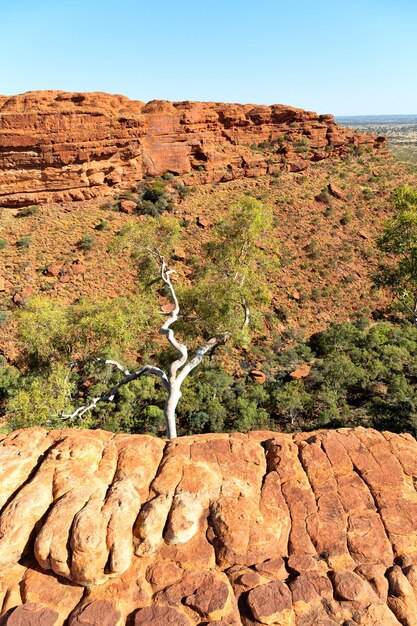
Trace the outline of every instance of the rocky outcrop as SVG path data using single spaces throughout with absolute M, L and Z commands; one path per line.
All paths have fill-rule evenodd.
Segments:
M 289 626 L 416 625 L 417 610 L 417 443 L 412 437 L 357 428 L 292 435 L 269 432 L 191 436 L 168 442 L 142 435 L 115 435 L 102 431 L 46 431 L 35 428 L 5 435 L 0 443 L 0 600 L 1 612 L 0 623 L 12 626 L 119 626 L 206 625 L 227 626 L 270 624 Z
M 0 96 L 0 206 L 16 206 L 53 201 L 88 199 L 111 193 L 111 189 L 127 189 L 146 176 L 156 176 L 169 172 L 183 176 L 186 184 L 216 182 L 276 172 L 280 170 L 301 171 L 312 162 L 348 152 L 353 148 L 362 145 L 372 148 L 384 146 L 384 139 L 337 126 L 331 115 L 322 115 L 282 105 L 264 106 L 214 103 L 152 101 L 146 104 L 122 96 L 99 93 L 69 93 L 57 91 L 36 91 L 10 97 Z

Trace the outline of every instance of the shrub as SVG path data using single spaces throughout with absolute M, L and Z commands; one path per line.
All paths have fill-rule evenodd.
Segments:
M 30 205 L 32 206 L 23 207 L 18 211 L 17 216 L 20 217 L 27 217 L 34 216 L 39 213 L 40 209 L 40 205 Z
M 44 377 L 28 376 L 22 382 L 8 404 L 8 421 L 13 429 L 30 426 L 50 426 L 59 423 L 59 415 L 71 408 L 70 400 L 74 387 L 67 368 L 57 367 Z
M 307 153 L 309 150 L 309 143 L 308 139 L 304 137 L 299 141 L 295 143 L 295 151 L 298 153 Z
M 186 198 L 188 196 L 194 191 L 194 188 L 192 187 L 181 184 L 174 185 L 180 199 L 182 200 Z
M 372 189 L 368 187 L 367 187 L 362 190 L 363 195 L 366 200 L 371 200 L 376 198 L 376 196 Z
M 350 215 L 346 214 L 345 214 L 341 217 L 340 222 L 341 225 L 346 225 L 351 222 L 352 218 Z
M 16 245 L 18 248 L 23 249 L 28 249 L 30 245 L 32 240 L 30 236 L 24 236 L 17 240 Z
M 95 226 L 95 230 L 100 231 L 106 230 L 108 224 L 106 220 L 102 220 Z
M 140 213 L 149 215 L 155 217 L 162 214 L 166 210 L 172 209 L 172 202 L 168 195 L 165 181 L 161 178 L 156 178 L 141 184 L 137 187 L 140 196 L 138 200 L 138 210 Z
M 264 141 L 257 144 L 255 143 L 250 146 L 251 149 L 255 151 L 262 152 L 268 152 L 273 151 L 275 147 L 273 143 L 270 141 Z
M 4 249 L 7 245 L 8 244 L 7 240 L 0 238 L 0 250 Z
M 77 243 L 78 248 L 81 250 L 87 251 L 92 249 L 96 244 L 95 238 L 91 235 L 87 234 L 88 235 L 84 235 L 82 239 Z
M 331 197 L 326 187 L 320 191 L 320 193 L 315 196 L 315 200 L 324 204 L 330 205 L 331 203 Z
M 8 365 L 6 359 L 0 354 L 0 407 L 4 407 L 5 401 L 12 397 L 15 392 L 17 387 L 17 383 L 19 376 L 17 369 Z
M 318 259 L 321 255 L 321 251 L 319 247 L 318 243 L 316 240 L 312 240 L 305 246 L 305 250 L 307 251 L 309 257 L 313 259 Z

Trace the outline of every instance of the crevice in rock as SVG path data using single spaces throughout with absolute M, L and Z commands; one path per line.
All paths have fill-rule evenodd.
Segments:
M 263 450 L 265 461 L 265 471 L 262 477 L 260 495 L 262 492 L 262 490 L 265 484 L 266 479 L 269 473 L 273 471 L 276 471 L 275 468 L 272 468 L 268 457 L 268 453 L 267 446 L 269 442 L 273 441 L 272 437 L 269 439 L 262 441 L 260 441 L 259 444 Z
M 208 515 L 206 517 L 207 528 L 206 533 L 206 538 L 209 544 L 213 546 L 216 566 L 227 575 L 226 569 L 222 568 L 220 564 L 219 551 L 219 547 L 220 539 L 216 529 L 213 517 L 212 503 L 210 503 Z M 212 537 L 209 536 L 209 532 L 211 529 Z
M 166 457 L 166 453 L 170 443 L 168 439 L 164 445 L 159 463 L 155 473 L 152 479 L 149 484 L 148 492 L 145 500 L 142 502 L 132 528 L 133 539 L 139 539 L 135 534 L 135 530 L 138 526 L 140 516 L 146 506 L 149 506 L 151 502 L 155 499 L 155 495 L 150 496 L 153 492 L 152 488 L 155 480 L 159 477 Z
M 171 520 L 171 516 L 173 511 L 173 507 L 176 495 L 177 495 L 177 490 L 182 481 L 184 477 L 184 463 L 181 468 L 181 475 L 178 480 L 172 492 L 170 508 L 169 509 L 162 532 L 162 539 L 164 542 L 166 531 L 167 533 L 168 526 Z M 169 492 L 167 495 L 169 496 Z
M 67 191 L 69 192 L 89 189 L 93 186 L 87 184 L 80 186 L 70 186 L 53 188 L 49 188 L 41 191 L 37 190 L 28 190 L 15 192 L 12 194 L 0 194 L 0 201 L 3 196 L 10 197 L 14 195 L 19 196 L 27 196 L 31 194 L 35 194 L 40 193 L 47 194 L 57 192 L 63 192 Z M 15 208 L 17 205 L 9 203 L 11 208 Z M 5 205 L 7 207 L 7 200 Z
M 391 580 L 389 575 L 393 568 L 389 567 L 384 571 L 384 576 L 388 583 L 388 597 L 399 597 L 399 594 L 395 594 L 393 588 Z M 387 606 L 389 610 L 394 616 L 402 626 L 410 626 L 410 623 L 407 617 L 403 617 L 395 611 L 396 610 L 387 603 Z
M 102 504 L 101 509 L 102 510 L 107 500 L 113 486 L 115 482 L 115 478 L 119 470 L 120 453 L 117 449 L 117 458 L 112 478 L 108 483 L 105 495 L 104 496 Z M 101 458 L 97 466 L 98 470 L 104 457 L 106 450 L 108 446 L 113 444 L 114 439 L 115 435 L 113 435 L 103 446 Z
M 249 589 L 248 591 L 241 593 L 237 601 L 237 605 L 239 610 L 240 616 L 242 618 L 251 620 L 253 622 L 255 620 L 250 609 L 248 605 L 248 601 Z M 243 623 L 242 620 L 241 618 L 241 623 Z
M 371 486 L 366 479 L 361 471 L 355 463 L 350 455 L 348 450 L 346 450 L 352 462 L 354 472 L 355 472 L 365 486 L 374 506 L 375 511 L 377 512 L 383 526 L 386 538 L 390 544 L 395 557 L 395 551 L 391 540 L 389 531 L 386 526 L 384 518 L 376 495 L 373 491 Z
M 146 499 L 140 507 L 145 506 L 153 497 L 151 499 L 152 488 L 155 480 L 159 477 L 165 460 L 167 455 L 166 454 L 170 446 L 170 440 L 167 440 L 164 445 L 162 452 L 161 458 L 157 468 L 155 474 L 150 482 L 148 492 Z M 138 514 L 139 516 L 141 509 Z
M 11 608 L 5 613 L 0 616 L 0 626 L 6 626 L 9 618 L 10 617 L 17 607 L 12 607 L 14 608 Z
M 62 626 L 70 626 L 70 623 L 72 619 L 77 613 L 80 609 L 80 608 L 86 601 L 89 595 L 90 591 L 88 587 L 86 587 L 83 592 L 83 594 L 80 600 L 76 606 L 73 609 L 63 623 Z
M 319 553 L 317 544 L 315 540 L 309 531 L 309 526 L 308 521 L 311 516 L 315 515 L 318 517 L 320 514 L 320 507 L 318 502 L 318 498 L 309 477 L 307 468 L 303 462 L 301 455 L 301 449 L 299 443 L 295 441 L 293 435 L 293 442 L 297 449 L 297 458 L 300 466 L 306 478 L 311 492 L 314 498 L 315 505 L 316 509 L 315 512 L 306 515 L 304 522 L 305 531 L 309 538 L 311 543 L 315 550 L 317 555 L 321 558 Z M 330 555 L 325 556 L 327 563 L 327 559 Z
M 297 449 L 297 456 L 299 464 L 303 471 L 309 485 L 311 493 L 313 494 L 315 500 L 317 513 L 319 513 L 319 509 L 318 498 L 315 491 L 312 483 L 311 483 L 307 468 L 302 458 L 301 451 L 301 447 L 300 442 L 296 442 L 293 437 L 293 442 Z
M 60 444 L 63 440 L 63 438 L 56 441 L 45 450 L 38 458 L 35 462 L 35 464 L 27 477 L 19 486 L 8 498 L 3 506 L 0 511 L 0 516 L 11 502 L 16 498 L 19 494 L 34 478 L 41 467 L 43 462 L 47 457 L 50 452 Z

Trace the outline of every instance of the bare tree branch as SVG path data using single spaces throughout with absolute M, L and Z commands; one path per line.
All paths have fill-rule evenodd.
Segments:
M 244 319 L 243 326 L 244 328 L 249 326 L 250 320 L 250 309 L 244 297 L 242 297 L 241 302 L 242 307 L 244 311 Z
M 126 374 L 124 378 L 113 386 L 110 390 L 98 397 L 93 398 L 91 402 L 80 407 L 70 414 L 61 414 L 61 419 L 66 420 L 79 418 L 87 412 L 93 409 L 101 402 L 111 402 L 120 388 L 145 374 L 152 374 L 160 377 L 165 388 L 169 393 L 170 389 L 169 381 L 164 371 L 159 368 L 149 365 L 145 365 L 135 372 Z M 113 364 L 117 362 L 109 362 Z M 127 372 L 129 370 L 123 370 Z
M 213 351 L 218 347 L 225 344 L 231 333 L 223 333 L 213 337 L 208 342 L 197 349 L 194 358 L 189 361 L 183 368 L 178 376 L 178 381 L 180 386 L 184 380 L 193 369 L 200 364 L 205 354 L 209 352 Z
M 114 360 L 108 359 L 104 359 L 100 358 L 96 361 L 101 362 L 107 365 L 111 365 L 115 367 L 121 371 L 121 372 L 127 376 L 130 375 L 130 371 L 118 362 Z

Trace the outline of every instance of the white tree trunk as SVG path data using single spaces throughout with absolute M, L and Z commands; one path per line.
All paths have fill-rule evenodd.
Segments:
M 176 419 L 176 409 L 179 401 L 182 395 L 178 384 L 173 384 L 175 385 L 171 385 L 167 400 L 165 406 L 164 414 L 166 422 L 167 430 L 167 436 L 169 439 L 173 439 L 177 437 Z
M 101 396 L 94 398 L 90 403 L 76 409 L 73 413 L 66 415 L 61 415 L 61 419 L 78 419 L 86 412 L 96 407 L 99 402 L 106 401 L 112 401 L 119 388 L 144 374 L 151 374 L 159 377 L 168 394 L 164 412 L 167 429 L 167 438 L 172 439 L 177 437 L 176 420 L 176 409 L 181 396 L 181 387 L 184 380 L 195 367 L 200 364 L 204 355 L 225 343 L 228 337 L 228 332 L 214 337 L 198 348 L 194 357 L 188 361 L 188 350 L 186 345 L 179 342 L 175 337 L 174 331 L 169 327 L 178 319 L 180 310 L 178 300 L 170 276 L 174 271 L 169 269 L 162 254 L 157 249 L 151 252 L 156 255 L 161 264 L 161 279 L 168 288 L 174 305 L 173 311 L 169 313 L 167 319 L 160 329 L 160 334 L 164 335 L 172 346 L 181 356 L 170 364 L 169 376 L 161 369 L 150 365 L 146 365 L 132 373 L 117 361 L 111 360 L 103 360 L 105 364 L 113 366 L 124 373 L 124 378 L 116 384 L 108 391 Z

